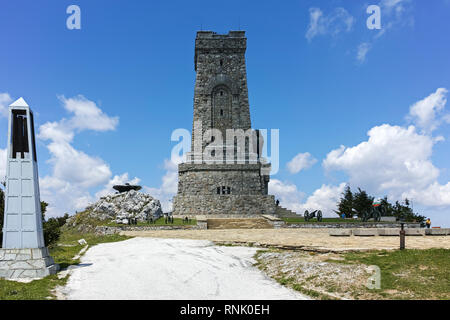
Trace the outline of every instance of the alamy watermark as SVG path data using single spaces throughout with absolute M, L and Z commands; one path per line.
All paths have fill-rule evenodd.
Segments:
M 267 147 L 269 129 L 263 129 L 258 130 L 250 129 L 246 130 L 240 129 L 226 129 L 220 130 L 216 128 L 210 128 L 204 129 L 200 121 L 194 121 L 193 138 L 188 130 L 180 128 L 173 131 L 171 137 L 171 141 L 178 142 L 172 149 L 171 156 L 171 161 L 176 164 L 181 162 L 197 164 L 251 164 L 262 163 L 261 172 L 263 175 L 275 174 L 279 171 L 279 129 L 270 129 L 270 156 Z M 270 165 L 263 166 L 270 163 Z
M 75 5 L 71 5 L 67 7 L 66 12 L 66 13 L 71 15 L 66 19 L 66 25 L 69 30 L 75 30 L 73 29 L 80 30 L 81 28 L 81 10 L 79 6 Z
M 366 24 L 368 29 L 371 30 L 375 30 L 373 29 L 380 30 L 381 28 L 381 10 L 379 6 L 377 5 L 370 5 L 369 7 L 368 5 L 366 12 L 371 15 L 367 18 Z

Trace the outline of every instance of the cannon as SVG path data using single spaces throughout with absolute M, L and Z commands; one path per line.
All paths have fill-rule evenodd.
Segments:
M 386 211 L 384 207 L 381 203 L 380 201 L 375 201 L 371 208 L 363 213 L 362 220 L 364 222 L 368 221 L 368 220 L 373 218 L 375 222 L 379 222 L 381 220 L 381 216 L 385 215 Z
M 316 210 L 310 213 L 309 212 L 307 209 L 304 214 L 304 218 L 307 222 L 312 219 L 316 217 L 317 214 L 317 221 L 321 222 L 322 220 L 322 211 L 320 210 Z

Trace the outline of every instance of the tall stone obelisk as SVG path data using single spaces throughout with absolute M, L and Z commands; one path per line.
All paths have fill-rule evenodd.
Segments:
M 0 277 L 8 279 L 38 279 L 55 273 L 59 268 L 50 256 L 44 242 L 40 201 L 38 170 L 36 152 L 33 113 L 22 97 L 10 105 L 9 112 L 8 138 L 7 145 L 7 164 L 4 223 L 2 247 L 0 251 Z

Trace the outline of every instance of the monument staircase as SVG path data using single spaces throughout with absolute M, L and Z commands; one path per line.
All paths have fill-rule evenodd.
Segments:
M 280 217 L 281 218 L 297 218 L 301 216 L 295 213 L 295 212 L 283 207 L 279 205 L 276 208 L 276 213 L 275 211 L 276 216 Z
M 273 225 L 268 222 L 266 218 L 227 218 L 223 219 L 217 218 L 218 219 L 207 219 L 207 229 L 273 229 Z

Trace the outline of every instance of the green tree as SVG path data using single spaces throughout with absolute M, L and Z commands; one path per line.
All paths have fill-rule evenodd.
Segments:
M 410 208 L 410 203 L 409 199 L 406 198 L 404 201 L 405 204 L 403 206 L 398 200 L 393 207 L 393 215 L 399 219 L 408 222 L 416 222 L 420 223 L 424 221 L 426 219 L 425 216 L 419 215 L 418 213 L 414 213 L 411 207 Z
M 338 204 L 338 211 L 334 211 L 340 216 L 345 213 L 346 217 L 352 217 L 353 215 L 353 210 L 352 212 L 353 206 L 353 202 L 354 198 L 350 186 L 347 186 L 345 190 L 342 194 L 343 198 L 342 196 Z
M 362 190 L 359 187 L 357 192 L 354 194 L 353 207 L 359 219 L 363 216 L 364 212 L 368 211 L 372 208 L 374 197 L 369 196 L 366 191 Z
M 386 195 L 381 201 L 381 206 L 384 208 L 385 212 L 385 216 L 394 216 L 393 212 L 393 208 L 392 204 L 388 202 L 388 198 Z

